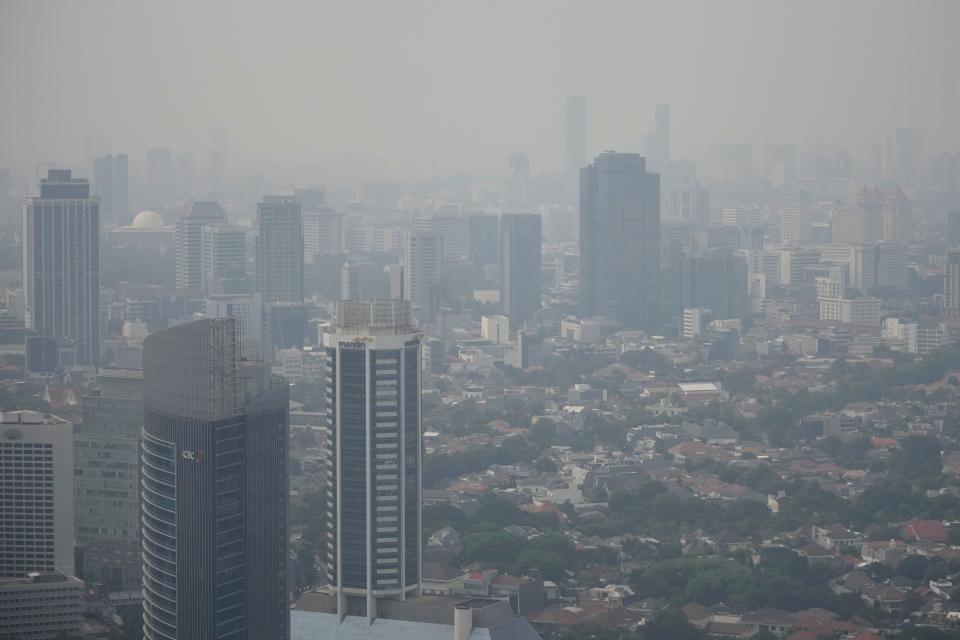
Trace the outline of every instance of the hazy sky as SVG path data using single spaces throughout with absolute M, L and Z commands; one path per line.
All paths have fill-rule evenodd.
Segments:
M 85 133 L 106 132 L 113 151 L 125 151 L 139 164 L 147 147 L 162 147 L 206 153 L 215 127 L 226 132 L 231 165 L 274 167 L 310 163 L 348 148 L 459 169 L 501 170 L 511 149 L 530 150 L 534 173 L 562 167 L 564 95 L 588 96 L 589 150 L 636 150 L 651 124 L 656 101 L 672 105 L 674 155 L 698 159 L 723 141 L 823 141 L 859 148 L 882 140 L 885 129 L 897 126 L 921 126 L 928 151 L 944 146 L 948 107 L 956 124 L 960 113 L 945 97 L 946 77 L 957 78 L 960 55 L 960 1 L 948 0 L 775 0 L 626 2 L 534 0 L 491 1 L 183 2 L 0 0 L 0 164 L 25 165 L 39 159 L 74 163 L 82 158 Z

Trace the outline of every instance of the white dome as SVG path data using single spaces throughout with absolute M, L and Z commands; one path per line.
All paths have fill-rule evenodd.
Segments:
M 161 215 L 154 211 L 146 209 L 138 213 L 133 220 L 131 226 L 135 228 L 154 228 L 164 226 L 164 221 Z

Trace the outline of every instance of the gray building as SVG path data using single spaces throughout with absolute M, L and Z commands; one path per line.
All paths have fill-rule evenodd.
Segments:
M 645 159 L 637 154 L 608 152 L 600 155 L 580 172 L 580 286 L 581 312 L 583 316 L 605 315 L 631 328 L 653 328 L 658 322 L 660 264 L 660 179 L 658 174 L 647 171 Z
M 444 253 L 444 240 L 441 234 L 435 231 L 413 230 L 407 234 L 405 245 L 403 269 L 403 290 L 404 300 L 409 301 L 420 324 L 433 320 L 442 302 L 442 287 L 441 283 Z
M 30 572 L 61 572 L 67 575 L 74 574 L 73 436 L 73 424 L 55 416 L 29 411 L 14 411 L 0 414 L 0 494 L 4 499 L 0 501 L 0 578 L 22 578 Z
M 713 319 L 726 319 L 739 318 L 749 312 L 747 285 L 747 263 L 727 249 L 718 249 L 711 252 L 684 257 L 682 265 L 682 289 L 681 304 L 683 309 L 696 308 L 706 308 L 711 310 Z
M 91 585 L 108 592 L 140 591 L 141 581 L 139 495 L 140 491 L 139 468 L 140 435 L 143 422 L 143 374 L 141 370 L 118 369 L 101 369 L 98 390 L 81 398 L 83 420 L 74 433 L 74 468 L 75 543 L 77 548 L 77 575 Z
M 219 205 L 212 201 L 196 201 L 191 203 L 186 213 L 177 220 L 175 236 L 176 250 L 176 288 L 201 290 L 208 293 L 243 293 L 246 264 L 246 237 L 243 230 L 229 225 L 225 214 Z
M 77 578 L 54 572 L 43 573 L 35 572 L 20 578 L 0 579 L 0 638 L 40 640 L 53 640 L 66 637 L 80 637 L 85 590 L 84 583 Z
M 91 195 L 88 180 L 72 178 L 70 170 L 52 170 L 46 179 L 41 180 L 39 197 L 28 198 L 23 211 L 23 272 L 25 299 L 25 326 L 36 333 L 56 339 L 60 350 L 73 350 L 72 360 L 79 364 L 98 364 L 100 360 L 100 199 Z
M 283 303 L 303 303 L 304 297 L 303 262 L 304 242 L 300 200 L 294 197 L 280 196 L 266 196 L 257 206 L 258 236 L 256 246 L 256 265 L 257 291 L 263 296 L 264 304 Z
M 144 421 L 141 463 L 142 487 L 141 497 L 145 639 L 151 640 L 207 638 L 230 639 L 274 638 L 282 640 L 289 638 L 287 525 L 289 398 L 288 384 L 272 379 L 267 365 L 242 360 L 238 320 L 204 318 L 152 334 L 144 340 Z
M 322 337 L 327 356 L 327 424 L 331 444 L 327 464 L 327 581 L 337 596 L 339 615 L 362 615 L 372 620 L 378 617 L 378 599 L 405 597 L 419 588 L 421 555 L 420 493 L 421 445 L 420 397 L 421 393 L 421 336 L 413 326 L 408 303 L 389 300 L 353 300 L 338 303 L 335 325 Z
M 503 214 L 500 218 L 499 241 L 499 258 L 500 302 L 503 313 L 509 317 L 511 327 L 515 329 L 523 326 L 523 323 L 532 319 L 541 305 L 541 220 L 539 214 Z
M 127 225 L 130 221 L 129 212 L 129 192 L 128 159 L 127 154 L 117 154 L 94 158 L 93 163 L 93 194 L 101 198 L 101 222 L 104 227 L 111 227 Z
M 585 96 L 567 96 L 565 103 L 565 120 L 566 124 L 565 147 L 565 168 L 567 176 L 575 183 L 577 174 L 587 163 L 587 105 Z
M 470 244 L 470 260 L 478 267 L 485 265 L 496 264 L 498 257 L 498 219 L 495 215 L 475 214 L 468 217 Z

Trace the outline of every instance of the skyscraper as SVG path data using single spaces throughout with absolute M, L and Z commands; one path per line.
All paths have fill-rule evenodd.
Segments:
M 918 186 L 922 177 L 923 165 L 923 144 L 921 130 L 913 128 L 899 128 L 888 131 L 885 148 L 885 179 L 896 183 L 901 186 L 908 187 Z
M 0 578 L 22 578 L 29 572 L 47 573 L 57 571 L 70 575 L 74 574 L 73 427 L 71 423 L 55 416 L 29 411 L 0 412 L 0 494 L 4 499 L 0 501 Z
M 362 609 L 369 620 L 376 617 L 378 598 L 402 598 L 418 589 L 420 578 L 420 475 L 421 463 L 420 398 L 421 336 L 413 326 L 408 303 L 383 300 L 341 301 L 337 307 L 335 327 L 322 338 L 327 355 L 327 419 L 330 443 L 327 465 L 327 581 L 338 595 L 339 615 Z
M 797 245 L 809 242 L 811 233 L 811 208 L 812 204 L 810 195 L 806 191 L 797 190 L 789 193 L 781 202 L 781 243 L 786 244 Z
M 539 214 L 504 214 L 500 217 L 499 240 L 499 256 L 500 302 L 503 313 L 509 317 L 511 327 L 515 329 L 522 327 L 524 322 L 532 320 L 536 312 L 540 308 L 541 278 L 541 220 Z
M 141 464 L 144 634 L 149 640 L 202 638 L 241 639 L 289 637 L 287 566 L 287 530 L 289 385 L 272 381 L 267 365 L 242 360 L 238 318 L 204 318 L 155 333 L 144 339 L 144 421 Z
M 565 144 L 565 174 L 567 179 L 569 192 L 566 196 L 571 199 L 576 199 L 577 176 L 581 168 L 587 164 L 587 105 L 585 96 L 567 96 L 565 106 L 565 121 L 566 125 Z
M 176 231 L 176 283 L 178 288 L 198 289 L 208 293 L 236 293 L 245 288 L 243 284 L 232 286 L 230 282 L 244 281 L 246 277 L 246 236 L 243 230 L 229 225 L 224 212 L 215 201 L 196 201 L 191 204 L 187 213 L 177 220 Z
M 72 178 L 70 170 L 50 170 L 47 178 L 41 181 L 40 196 L 27 199 L 23 214 L 23 270 L 26 328 L 44 336 L 55 338 L 60 349 L 74 349 L 76 362 L 82 364 L 98 364 L 100 360 L 100 275 L 99 198 L 90 196 L 90 186 L 88 180 Z
M 947 212 L 947 245 L 954 248 L 960 247 L 960 209 L 954 209 Z
M 479 266 L 496 263 L 498 259 L 498 218 L 492 215 L 476 214 L 468 218 L 470 245 L 470 258 L 474 265 Z
M 403 269 L 404 285 L 404 299 L 410 303 L 417 318 L 421 324 L 430 320 L 434 317 L 441 301 L 440 283 L 442 272 L 442 262 L 444 253 L 443 238 L 437 231 L 411 230 L 406 238 Z
M 303 262 L 304 241 L 300 202 L 297 198 L 284 196 L 266 196 L 257 206 L 258 236 L 256 246 L 257 291 L 261 293 L 265 304 L 282 303 L 304 304 Z
M 709 253 L 684 257 L 682 269 L 682 298 L 681 302 L 683 309 L 698 308 L 706 308 L 712 310 L 712 317 L 716 319 L 728 319 L 737 318 L 749 313 L 747 294 L 747 263 L 727 249 L 717 249 Z
M 129 207 L 128 157 L 124 154 L 118 154 L 95 158 L 93 162 L 93 182 L 92 186 L 93 194 L 101 198 L 101 222 L 103 226 L 122 226 L 130 223 Z
M 628 327 L 650 328 L 656 325 L 658 317 L 660 268 L 660 175 L 646 171 L 645 159 L 636 154 L 605 152 L 580 171 L 580 295 L 582 316 L 607 315 Z
M 361 281 L 360 270 L 357 265 L 346 262 L 341 268 L 340 275 L 341 289 L 340 300 L 355 300 L 360 298 Z
M 654 128 L 653 131 L 647 138 L 647 157 L 652 162 L 665 162 L 670 160 L 670 104 L 660 103 L 655 106 Z
M 75 530 L 78 564 L 76 573 L 92 586 L 97 585 L 111 592 L 140 590 L 141 580 L 140 527 L 139 496 L 140 492 L 139 465 L 140 436 L 143 420 L 142 386 L 143 382 L 142 370 L 100 369 L 99 390 L 81 397 L 83 420 L 74 434 L 75 474 L 74 480 Z

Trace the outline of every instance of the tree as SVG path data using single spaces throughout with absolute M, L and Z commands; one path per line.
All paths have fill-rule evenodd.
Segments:
M 469 534 L 463 538 L 463 544 L 460 554 L 460 559 L 463 564 L 467 564 L 478 561 L 501 567 L 509 566 L 515 563 L 521 551 L 521 542 L 514 536 L 502 531 Z
M 642 637 L 646 640 L 701 640 L 707 636 L 704 632 L 690 624 L 683 612 L 677 608 L 671 607 L 658 613 L 646 624 L 642 628 Z
M 538 418 L 534 423 L 529 434 L 535 446 L 542 450 L 547 449 L 555 444 L 557 435 L 556 425 L 553 420 L 546 418 Z

